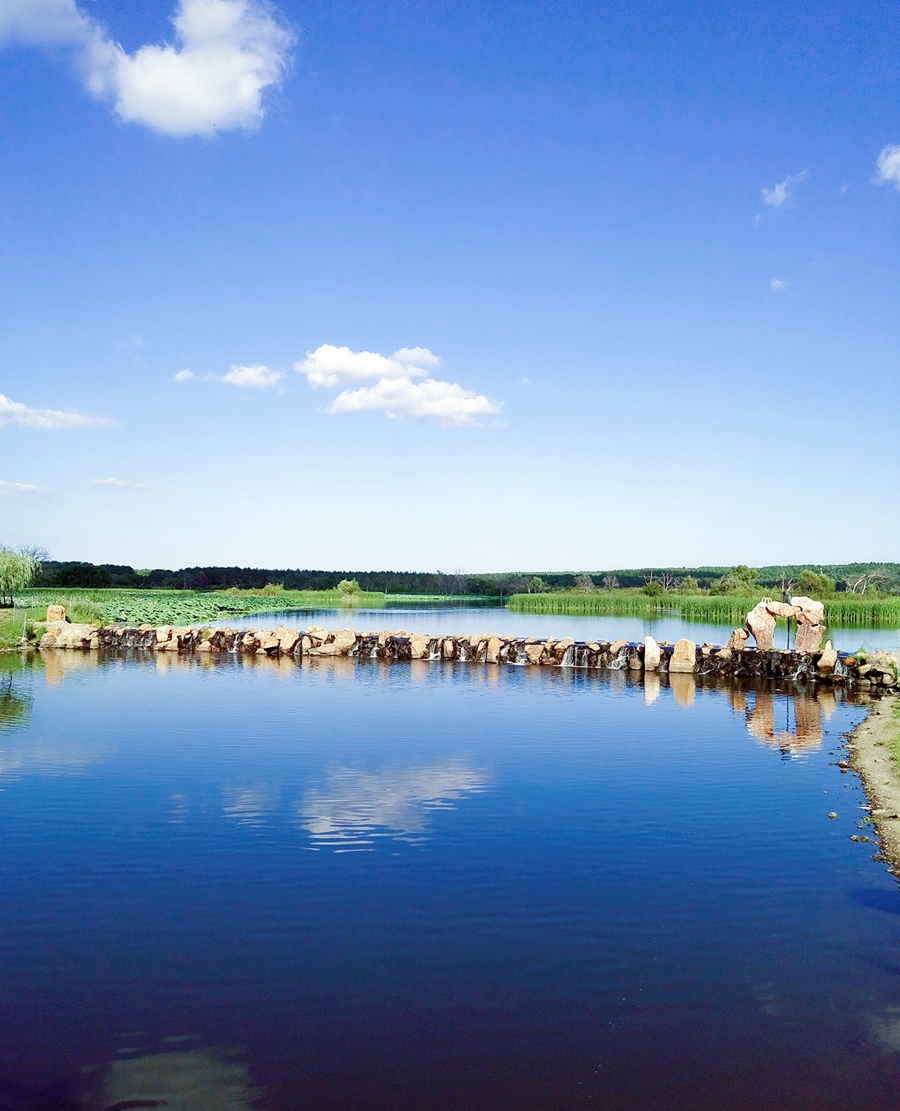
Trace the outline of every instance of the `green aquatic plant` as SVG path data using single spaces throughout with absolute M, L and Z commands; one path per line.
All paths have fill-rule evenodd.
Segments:
M 346 596 L 336 591 L 294 591 L 282 590 L 267 594 L 263 590 L 210 592 L 109 589 L 70 590 L 62 592 L 56 589 L 45 588 L 32 590 L 34 607 L 29 613 L 34 619 L 43 620 L 49 603 L 65 605 L 70 620 L 94 624 L 112 624 L 136 627 L 142 625 L 206 625 L 233 617 L 290 610 L 337 608 Z M 385 603 L 382 592 L 360 592 L 351 595 L 356 603 L 379 608 Z

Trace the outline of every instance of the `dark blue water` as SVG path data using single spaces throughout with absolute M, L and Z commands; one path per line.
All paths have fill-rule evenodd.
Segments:
M 900 894 L 871 844 L 853 843 L 864 800 L 855 777 L 835 767 L 841 736 L 865 711 L 831 697 L 695 688 L 692 677 L 646 689 L 621 672 L 595 676 L 564 670 L 336 661 L 112 661 L 56 652 L 0 681 L 0 1108 L 158 1106 L 198 1109 L 447 1109 L 896 1108 L 900 1091 Z

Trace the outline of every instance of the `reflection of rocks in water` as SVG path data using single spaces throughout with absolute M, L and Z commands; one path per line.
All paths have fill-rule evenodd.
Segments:
M 869 1040 L 884 1049 L 900 1053 L 900 1007 L 888 1007 L 882 1015 L 878 1015 L 870 1017 L 870 1029 Z
M 227 786 L 222 788 L 223 808 L 225 815 L 245 825 L 260 825 L 265 815 L 277 810 L 279 802 L 279 791 L 271 785 L 265 783 L 246 787 L 235 787 Z
M 649 705 L 655 702 L 659 696 L 661 688 L 661 681 L 658 673 L 647 671 L 644 676 L 644 681 L 643 688 L 645 704 Z
M 486 783 L 485 774 L 455 763 L 430 767 L 388 771 L 372 774 L 350 769 L 336 769 L 329 772 L 325 789 L 308 791 L 298 805 L 297 812 L 304 828 L 310 832 L 317 843 L 342 849 L 371 847 L 374 838 L 387 836 L 400 840 L 421 840 L 428 823 L 429 811 L 454 808 L 452 801 L 483 790 Z
M 60 683 L 67 674 L 97 669 L 99 658 L 99 653 L 95 651 L 77 651 L 55 650 L 41 653 L 41 660 L 44 666 L 46 680 L 50 683 Z
M 105 1111 L 122 1111 L 126 1108 L 164 1107 L 171 1111 L 249 1111 L 257 1094 L 249 1088 L 247 1071 L 244 1066 L 208 1051 L 195 1051 L 162 1053 L 114 1062 L 107 1075 L 103 1095 Z
M 0 680 L 0 733 L 11 731 L 26 724 L 30 716 L 31 704 L 30 696 L 18 689 L 14 683 L 12 673 Z
M 683 673 L 672 673 L 669 677 L 669 684 L 673 691 L 676 702 L 679 706 L 688 707 L 694 702 L 696 694 L 696 683 L 693 674 Z
M 824 709 L 829 714 L 834 711 L 831 705 L 812 696 L 802 694 L 776 695 L 769 691 L 754 691 L 749 693 L 752 704 L 748 710 L 747 692 L 732 692 L 732 704 L 735 710 L 745 713 L 747 731 L 761 743 L 779 748 L 783 753 L 793 755 L 819 747 L 823 738 L 822 714 Z

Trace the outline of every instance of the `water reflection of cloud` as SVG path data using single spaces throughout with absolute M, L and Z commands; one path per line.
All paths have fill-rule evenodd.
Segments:
M 279 801 L 279 792 L 273 785 L 263 783 L 243 787 L 227 786 L 222 788 L 223 810 L 226 815 L 244 825 L 260 825 L 265 816 L 278 809 Z
M 6 744 L 0 745 L 0 778 L 30 775 L 79 774 L 89 766 L 103 763 L 103 755 L 99 747 L 93 750 L 70 747 L 63 749 L 42 741 L 17 746 Z
M 246 1067 L 210 1051 L 194 1050 L 185 1052 L 164 1052 L 113 1062 L 107 1074 L 104 1089 L 104 1106 L 111 1108 L 165 1107 L 172 1111 L 249 1111 L 259 1094 L 250 1089 Z
M 297 813 L 303 827 L 311 834 L 315 845 L 342 851 L 371 849 L 376 838 L 383 837 L 414 842 L 423 841 L 432 811 L 454 809 L 454 801 L 486 789 L 487 778 L 484 773 L 454 762 L 419 768 L 388 770 L 377 773 L 368 773 L 353 769 L 340 768 L 329 771 L 324 788 L 307 791 L 298 804 Z
M 900 1052 L 900 1007 L 887 1007 L 882 1015 L 874 1015 L 870 1017 L 870 1025 L 869 1040 L 884 1049 L 895 1052 Z

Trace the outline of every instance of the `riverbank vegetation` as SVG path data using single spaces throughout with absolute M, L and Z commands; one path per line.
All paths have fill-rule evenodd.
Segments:
M 15 550 L 0 545 L 0 607 L 13 606 L 16 593 L 20 592 L 32 584 L 40 572 L 41 564 L 35 552 L 23 549 Z
M 39 617 L 50 602 L 65 605 L 72 620 L 133 625 L 201 624 L 285 610 L 310 610 L 352 606 L 379 607 L 386 604 L 485 603 L 502 601 L 518 612 L 599 615 L 638 615 L 652 618 L 669 612 L 689 621 L 742 624 L 748 611 L 764 596 L 780 599 L 802 594 L 824 601 L 828 625 L 868 627 L 900 625 L 900 564 L 852 564 L 824 567 L 774 566 L 754 569 L 747 566 L 634 569 L 594 573 L 501 574 L 285 571 L 213 567 L 150 571 L 121 566 L 54 562 L 35 554 L 0 548 L 0 604 L 14 600 L 26 610 L 21 620 L 0 610 L 0 645 L 20 639 L 22 623 Z
M 598 616 L 629 615 L 645 616 L 649 619 L 667 614 L 677 615 L 688 621 L 743 624 L 749 611 L 770 591 L 760 590 L 752 594 L 741 596 L 685 595 L 675 592 L 647 595 L 640 591 L 597 592 L 589 595 L 571 592 L 536 595 L 516 595 L 509 599 L 509 608 L 517 612 Z M 824 601 L 826 623 L 830 625 L 867 627 L 892 626 L 900 628 L 900 598 L 838 598 Z
M 19 637 L 21 633 L 22 614 L 31 620 L 44 618 L 48 604 L 64 605 L 70 620 L 90 623 L 138 626 L 143 624 L 160 625 L 178 625 L 201 624 L 261 613 L 275 613 L 286 610 L 310 610 L 354 606 L 378 607 L 383 605 L 385 596 L 352 589 L 325 591 L 288 591 L 276 586 L 254 590 L 232 590 L 220 592 L 168 591 L 91 590 L 32 588 L 20 600 Z
M 871 579 L 859 593 L 849 590 L 837 591 L 835 579 L 821 570 L 801 569 L 795 578 L 784 576 L 778 588 L 760 581 L 760 572 L 745 566 L 734 566 L 704 589 L 693 575 L 678 581 L 673 575 L 649 579 L 639 588 L 623 588 L 613 585 L 597 588 L 588 576 L 579 575 L 577 589 L 570 591 L 537 590 L 511 596 L 508 607 L 519 612 L 583 615 L 642 615 L 650 618 L 667 614 L 677 615 L 688 621 L 743 624 L 749 611 L 764 597 L 783 598 L 804 595 L 823 601 L 827 625 L 867 627 L 889 626 L 900 627 L 900 595 L 887 595 L 874 589 Z

